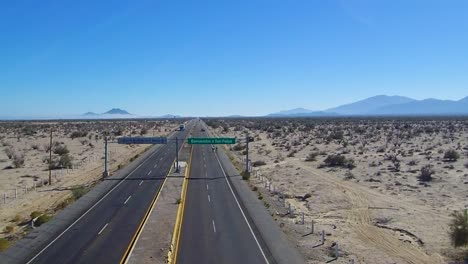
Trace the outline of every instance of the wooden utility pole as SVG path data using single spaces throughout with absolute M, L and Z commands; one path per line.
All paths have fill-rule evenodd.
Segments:
M 49 156 L 49 185 L 52 185 L 51 168 L 52 170 L 52 132 L 53 134 L 52 130 L 52 126 L 51 125 L 50 134 L 50 139 Z

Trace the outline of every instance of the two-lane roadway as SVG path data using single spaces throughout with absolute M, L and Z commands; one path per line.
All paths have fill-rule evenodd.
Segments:
M 211 145 L 193 145 L 193 151 L 184 212 L 178 251 L 176 260 L 178 264 L 199 263 L 209 264 L 214 263 L 236 264 L 263 263 L 270 263 L 255 234 L 223 170 Z M 194 137 L 208 137 L 205 131 L 200 131 L 204 124 L 200 122 L 194 129 Z
M 95 204 L 71 225 L 51 241 L 39 252 L 35 252 L 27 263 L 117 263 L 121 262 L 129 247 L 142 220 L 155 198 L 175 158 L 175 145 L 169 141 L 168 145 L 163 145 L 153 153 L 136 168 L 122 179 L 117 179 L 119 182 Z M 169 139 L 177 138 L 184 140 L 192 125 L 188 125 L 186 130 L 175 132 Z

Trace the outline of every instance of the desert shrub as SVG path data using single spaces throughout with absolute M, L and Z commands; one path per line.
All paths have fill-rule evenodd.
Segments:
M 182 200 L 181 198 L 177 198 L 175 202 L 175 204 L 181 204 Z
M 432 179 L 432 175 L 435 173 L 431 166 L 432 165 L 426 165 L 422 167 L 420 171 L 419 180 L 424 182 L 431 181 Z
M 452 215 L 452 219 L 449 225 L 449 234 L 451 242 L 451 244 L 455 247 L 459 247 L 468 246 L 468 210 L 466 209 L 462 212 L 458 211 L 453 213 Z
M 344 174 L 344 179 L 346 180 L 350 180 L 355 178 L 354 174 L 350 171 L 346 171 L 345 176 Z
M 287 155 L 287 157 L 294 157 L 297 152 L 296 150 L 294 150 L 290 151 Z
M 254 186 L 252 187 L 252 191 L 257 191 L 258 189 L 258 187 Z
M 305 160 L 306 161 L 310 162 L 312 161 L 316 161 L 316 157 L 320 154 L 317 152 L 313 152 L 309 153 Z
M 408 162 L 409 167 L 410 166 L 414 166 L 417 165 L 417 161 L 416 160 L 412 160 Z
M 354 160 L 352 159 L 347 159 L 345 156 L 341 155 L 329 155 L 324 161 L 325 166 L 330 167 L 342 167 L 350 169 L 353 169 L 355 166 Z
M 75 131 L 70 134 L 70 138 L 73 139 L 82 137 L 86 137 L 88 133 L 84 131 Z
M 87 193 L 87 189 L 85 187 L 81 186 L 79 187 L 73 188 L 72 191 L 72 195 L 75 200 L 77 200 L 81 197 Z
M 460 156 L 458 152 L 455 150 L 451 149 L 446 151 L 443 158 L 448 161 L 453 161 L 451 162 L 458 160 Z
M 34 221 L 35 226 L 40 226 L 45 223 L 46 223 L 52 219 L 52 216 L 44 214 L 40 216 L 39 216 L 35 222 Z
M 39 144 L 35 143 L 31 145 L 31 148 L 34 150 L 38 150 L 39 148 Z
M 67 147 L 68 146 L 57 145 L 59 146 L 56 146 L 53 150 L 54 154 L 60 155 L 61 156 L 69 153 L 69 151 Z
M 246 147 L 246 146 L 239 143 L 240 144 L 236 144 L 233 148 L 234 151 L 240 151 L 245 149 Z
M 465 168 L 468 168 L 468 162 L 464 164 Z
M 21 221 L 22 219 L 21 215 L 17 214 L 17 216 L 16 214 L 13 220 L 13 221 L 17 223 Z
M 249 181 L 251 174 L 250 176 L 250 172 L 242 171 L 244 172 L 241 172 L 242 179 L 247 181 L 248 179 Z
M 311 197 L 313 196 L 309 193 L 307 193 L 302 197 L 302 201 L 305 201 Z
M 43 147 L 44 151 L 48 153 L 50 150 L 50 144 L 44 144 Z
M 15 229 L 15 227 L 11 225 L 9 225 L 4 228 L 4 232 L 8 234 L 12 233 Z
M 24 166 L 25 161 L 24 156 L 23 154 L 15 154 L 13 158 L 13 164 L 15 168 L 19 168 Z
M 262 161 L 254 161 L 253 163 L 252 161 L 252 165 L 253 167 L 257 167 L 261 166 L 266 165 L 266 162 Z
M 73 164 L 72 162 L 72 158 L 69 154 L 65 154 L 60 157 L 58 161 L 58 166 L 61 168 L 72 168 Z
M 39 217 L 42 213 L 38 211 L 33 211 L 30 215 L 31 219 L 33 219 Z
M 0 252 L 5 250 L 6 249 L 10 246 L 10 242 L 6 239 L 4 238 L 0 238 Z
M 4 151 L 8 158 L 11 159 L 13 158 L 15 154 L 15 150 L 11 147 L 7 147 Z
M 142 128 L 140 132 L 140 136 L 141 134 L 142 136 L 146 134 L 147 134 L 148 130 L 147 128 Z

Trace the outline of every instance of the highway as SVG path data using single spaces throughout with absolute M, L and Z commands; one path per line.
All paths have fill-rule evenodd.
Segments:
M 218 160 L 210 145 L 193 145 L 193 152 L 188 184 L 186 202 L 184 211 L 178 251 L 176 260 L 178 264 L 193 263 L 240 263 L 244 264 L 255 263 L 270 263 L 261 247 L 260 238 L 255 236 L 242 208 L 230 186 Z M 201 125 L 196 125 L 193 133 L 194 137 L 208 137 L 207 133 L 201 131 Z
M 130 244 L 148 209 L 155 198 L 175 158 L 175 144 L 171 142 L 166 145 L 163 145 L 144 161 L 133 171 L 126 176 L 112 189 L 106 194 L 71 226 L 52 240 L 39 252 L 34 252 L 28 263 L 120 263 L 123 257 L 127 252 Z M 185 139 L 192 125 L 188 125 L 186 130 L 176 132 L 169 138 Z

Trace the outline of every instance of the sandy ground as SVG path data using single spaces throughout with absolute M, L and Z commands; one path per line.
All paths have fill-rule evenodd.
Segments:
M 54 213 L 54 209 L 62 202 L 71 197 L 71 188 L 78 186 L 90 186 L 102 177 L 104 158 L 104 148 L 103 131 L 113 131 L 120 129 L 124 135 L 140 136 L 141 127 L 146 127 L 148 131 L 144 136 L 160 136 L 167 135 L 177 127 L 179 123 L 166 121 L 154 121 L 146 123 L 142 121 L 100 121 L 96 122 L 75 122 L 43 123 L 37 122 L 27 123 L 0 123 L 0 230 L 4 231 L 6 226 L 14 226 L 16 230 L 11 233 L 3 232 L 0 237 L 7 237 L 11 238 L 25 230 L 17 224 L 29 219 L 30 212 L 37 211 Z M 57 146 L 66 146 L 72 159 L 73 169 L 57 169 L 52 171 L 52 186 L 42 184 L 48 180 L 48 154 L 45 150 L 49 143 L 49 126 L 53 125 L 53 142 L 58 142 Z M 115 143 L 109 143 L 109 169 L 111 173 L 128 163 L 132 158 L 146 150 L 149 145 L 122 145 Z M 13 149 L 15 153 L 24 155 L 25 161 L 23 166 L 19 168 L 14 168 L 12 160 L 8 158 L 5 151 L 8 147 Z M 84 131 L 88 132 L 87 136 L 71 139 L 70 134 L 74 131 Z M 25 127 L 31 128 L 35 133 L 23 133 Z M 4 193 L 8 196 L 5 205 L 4 201 Z M 115 136 L 111 133 L 111 141 L 115 141 Z M 15 189 L 17 196 L 15 200 Z
M 341 121 L 331 123 L 319 122 L 309 131 L 302 130 L 301 123 L 285 125 L 271 119 L 267 125 L 276 129 L 260 129 L 247 120 L 226 120 L 221 122 L 226 128 L 219 127 L 213 130 L 221 137 L 235 137 L 243 139 L 247 130 L 254 141 L 249 143 L 250 162 L 265 161 L 265 165 L 252 168 L 265 178 L 253 176 L 250 182 L 256 187 L 277 220 L 285 224 L 285 231 L 311 263 L 320 263 L 330 258 L 330 247 L 338 242 L 341 256 L 338 263 L 348 263 L 352 258 L 358 263 L 445 263 L 461 252 L 451 248 L 448 233 L 451 212 L 468 207 L 468 171 L 467 167 L 468 133 L 466 124 L 449 121 L 426 122 L 409 120 L 409 129 L 399 131 L 410 131 L 411 136 L 395 133 L 395 129 L 381 129 L 393 122 L 381 120 L 363 126 L 359 133 L 353 133 L 358 126 L 357 122 Z M 329 154 L 340 154 L 355 161 L 355 169 L 319 166 Z M 309 226 L 313 219 L 317 230 L 325 230 L 327 234 L 326 242 L 323 247 L 312 248 L 319 242 L 319 234 L 302 237 L 310 231 Z M 432 181 L 425 183 L 419 181 L 420 167 L 431 164 L 435 173 Z M 278 195 L 286 195 L 286 204 L 291 204 L 296 217 L 281 216 L 286 210 L 283 202 L 278 202 Z M 454 149 L 461 155 L 455 163 L 444 160 L 444 154 L 447 149 Z M 337 128 L 345 131 L 343 140 L 326 140 Z M 236 151 L 231 147 L 231 152 L 241 163 L 244 157 L 242 150 Z M 415 133 L 427 127 L 439 128 L 440 132 L 426 133 Z M 316 161 L 305 161 L 310 152 L 317 152 Z M 392 162 L 387 156 L 396 155 L 398 162 Z M 303 212 L 306 224 L 300 223 Z M 304 194 L 311 194 L 310 198 L 303 200 Z M 266 189 L 270 181 L 272 186 Z

